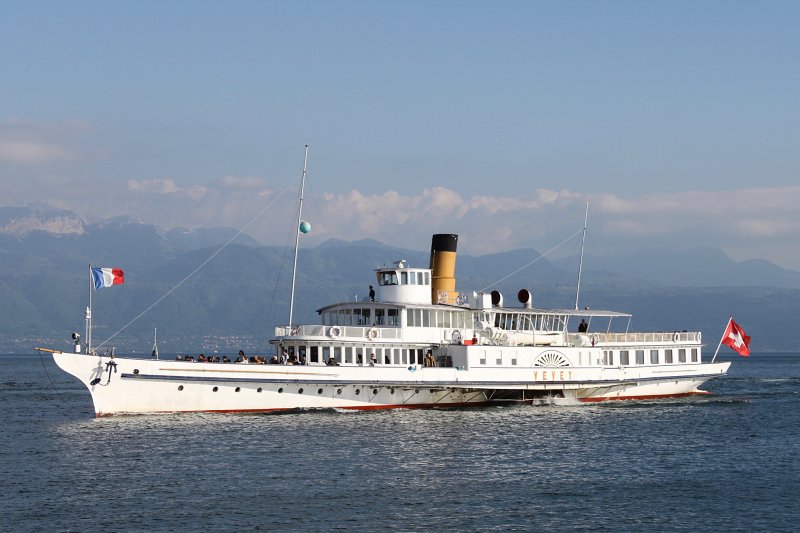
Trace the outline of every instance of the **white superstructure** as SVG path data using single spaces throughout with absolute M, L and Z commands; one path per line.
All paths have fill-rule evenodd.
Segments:
M 630 315 L 611 311 L 547 309 L 533 307 L 529 291 L 519 290 L 516 306 L 505 305 L 500 293 L 464 293 L 456 291 L 454 278 L 457 235 L 434 235 L 429 268 L 415 268 L 402 261 L 376 271 L 374 300 L 338 303 L 320 309 L 318 324 L 278 326 L 271 342 L 274 361 L 288 360 L 294 364 L 236 364 L 119 358 L 48 350 L 61 368 L 80 379 L 92 393 L 96 414 L 198 411 L 255 412 L 303 408 L 376 409 L 406 407 L 442 407 L 500 402 L 539 402 L 568 403 L 671 397 L 704 393 L 698 388 L 706 381 L 725 374 L 730 363 L 702 363 L 700 332 L 630 332 Z M 581 320 L 586 322 L 588 331 L 578 331 Z

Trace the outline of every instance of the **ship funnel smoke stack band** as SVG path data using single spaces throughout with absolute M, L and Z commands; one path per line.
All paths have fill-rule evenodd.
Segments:
M 455 269 L 458 235 L 454 234 L 435 234 L 432 238 L 430 262 L 430 268 L 432 272 L 432 304 L 443 303 L 455 304 L 459 295 L 455 290 Z

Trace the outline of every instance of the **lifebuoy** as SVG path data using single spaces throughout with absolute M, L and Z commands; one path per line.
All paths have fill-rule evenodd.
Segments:
M 366 335 L 369 340 L 373 340 L 377 337 L 379 332 L 375 327 L 372 328 L 368 330 Z
M 702 342 L 702 332 L 698 332 L 697 334 L 697 338 L 698 342 Z
M 338 326 L 331 326 L 328 330 L 328 336 L 335 339 L 339 337 L 341 334 L 341 328 Z
M 463 338 L 461 332 L 458 330 L 454 330 L 451 335 L 451 338 L 454 343 L 461 343 Z
M 456 302 L 458 305 L 462 305 L 467 303 L 467 295 L 463 293 L 459 293 L 458 298 L 457 296 Z
M 678 333 L 677 331 L 673 333 L 673 342 L 675 342 L 677 343 L 679 339 L 679 331 Z

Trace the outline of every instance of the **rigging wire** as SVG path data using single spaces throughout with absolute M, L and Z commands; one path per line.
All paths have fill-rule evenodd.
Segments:
M 572 234 L 556 245 L 526 264 L 502 278 L 482 289 L 481 292 L 484 292 L 488 289 L 506 280 L 525 269 L 537 262 L 575 237 L 583 232 L 582 227 L 581 229 Z
M 232 237 L 171 289 L 163 295 L 138 315 L 97 346 L 94 348 L 100 348 L 125 330 L 140 318 L 156 306 L 168 296 L 176 290 L 218 255 L 242 234 L 280 198 L 289 190 L 290 185 L 288 185 L 269 202 L 253 217 Z

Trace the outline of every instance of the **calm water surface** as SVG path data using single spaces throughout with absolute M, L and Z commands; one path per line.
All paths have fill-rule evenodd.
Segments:
M 126 416 L 95 419 L 88 392 L 76 380 L 60 372 L 50 360 L 32 356 L 0 356 L 0 531 L 402 530 L 493 531 L 797 531 L 800 527 L 800 354 L 769 354 L 735 359 L 729 377 L 707 384 L 712 396 L 681 400 L 560 407 L 501 407 L 459 410 L 398 410 L 382 412 L 315 411 L 280 415 L 180 415 Z

